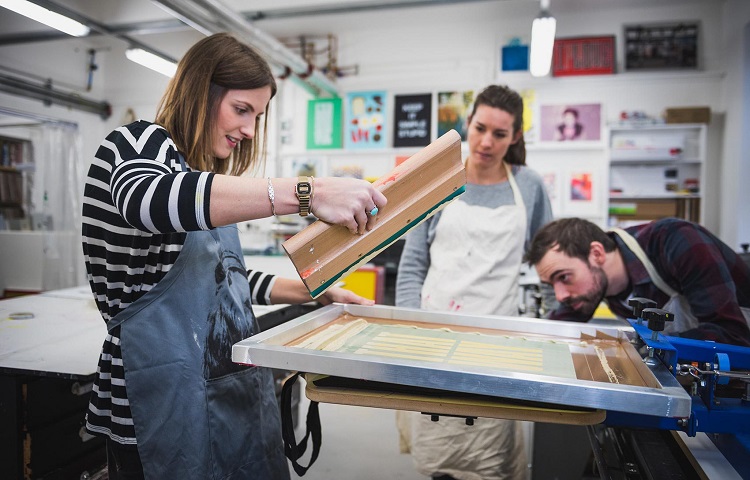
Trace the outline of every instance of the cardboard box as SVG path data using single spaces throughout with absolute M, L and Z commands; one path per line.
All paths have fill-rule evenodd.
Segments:
M 667 124 L 696 123 L 703 123 L 707 124 L 710 122 L 711 112 L 710 107 L 684 107 L 682 108 L 667 108 L 665 111 L 665 120 Z

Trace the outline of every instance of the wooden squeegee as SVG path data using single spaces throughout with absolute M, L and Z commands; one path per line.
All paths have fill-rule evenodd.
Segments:
M 333 285 L 340 278 L 355 270 L 421 222 L 439 210 L 465 190 L 466 177 L 461 155 L 461 138 L 455 130 L 451 130 L 396 167 L 391 172 L 375 181 L 373 185 L 380 190 L 388 200 L 387 205 L 378 211 L 378 220 L 373 229 L 362 235 L 352 233 L 344 226 L 330 224 L 318 220 L 287 240 L 282 245 L 312 297 L 316 298 Z

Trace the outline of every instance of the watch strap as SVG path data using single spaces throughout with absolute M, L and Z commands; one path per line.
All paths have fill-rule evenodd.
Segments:
M 295 193 L 299 202 L 299 215 L 304 217 L 309 215 L 313 190 L 313 181 L 312 177 L 304 176 L 299 176 L 298 181 L 295 187 Z

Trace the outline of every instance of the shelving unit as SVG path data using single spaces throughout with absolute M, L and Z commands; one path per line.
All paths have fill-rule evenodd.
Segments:
M 4 136 L 0 136 L 0 214 L 4 224 L 7 220 L 24 218 L 28 213 L 29 194 L 27 193 L 29 178 L 26 172 L 33 171 L 33 163 L 31 163 L 31 143 L 27 140 L 18 139 Z M 0 230 L 6 228 L 0 225 Z
M 669 216 L 673 216 L 701 223 L 704 208 L 701 191 L 705 177 L 707 125 L 703 124 L 651 124 L 647 125 L 610 125 L 609 130 L 609 212 L 611 225 L 652 220 Z

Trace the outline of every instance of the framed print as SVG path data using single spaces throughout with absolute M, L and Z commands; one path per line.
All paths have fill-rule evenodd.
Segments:
M 698 22 L 686 22 L 684 23 L 673 23 L 625 26 L 624 36 L 625 40 L 625 64 L 626 70 L 655 70 L 698 69 L 698 35 L 699 29 Z
M 342 111 L 342 103 L 340 98 L 327 98 L 323 99 L 316 99 L 308 101 L 307 142 L 307 149 L 340 149 L 342 146 L 342 127 L 341 123 Z
M 304 155 L 305 156 L 294 157 L 285 161 L 284 164 L 284 173 L 286 177 L 309 176 L 326 176 L 326 172 L 324 171 L 325 161 L 324 157 L 320 157 Z
M 421 147 L 426 146 L 430 143 L 430 139 L 432 124 L 432 93 L 424 93 L 426 94 L 406 95 L 394 95 L 394 122 L 393 147 Z
M 552 209 L 553 215 L 556 217 L 560 215 L 562 208 L 562 200 L 560 194 L 561 189 L 560 180 L 561 175 L 559 170 L 551 169 L 547 171 L 539 171 L 543 181 Z
M 600 142 L 602 138 L 602 121 L 601 104 L 570 104 L 566 105 L 540 105 L 540 141 L 545 142 Z
M 613 74 L 615 70 L 615 36 L 600 36 L 596 37 L 562 38 L 554 41 L 552 64 L 552 75 L 556 77 L 563 76 Z
M 599 184 L 599 175 L 595 169 L 589 170 L 574 168 L 568 171 L 567 178 L 564 185 L 563 208 L 564 212 L 568 215 L 574 216 L 589 217 L 601 213 L 601 198 L 600 200 L 601 187 Z
M 501 71 L 528 71 L 529 67 L 529 45 L 523 45 L 520 38 L 515 37 L 509 41 L 507 45 L 501 47 Z
M 536 98 L 536 91 L 532 89 L 526 89 L 519 92 L 523 100 L 523 123 L 524 139 L 525 143 L 530 144 L 536 143 L 539 139 L 539 117 L 538 106 Z
M 461 141 L 466 141 L 466 121 L 474 100 L 474 90 L 466 91 L 438 92 L 438 138 L 453 128 L 461 135 Z
M 585 201 L 589 202 L 592 201 L 592 190 L 593 186 L 592 181 L 592 173 L 588 172 L 584 172 L 582 173 L 578 172 L 571 175 L 570 184 L 570 201 Z
M 382 148 L 386 147 L 385 134 L 385 124 L 386 92 L 382 91 L 368 91 L 366 92 L 351 92 L 347 94 L 346 111 L 345 145 L 346 149 L 363 149 Z

